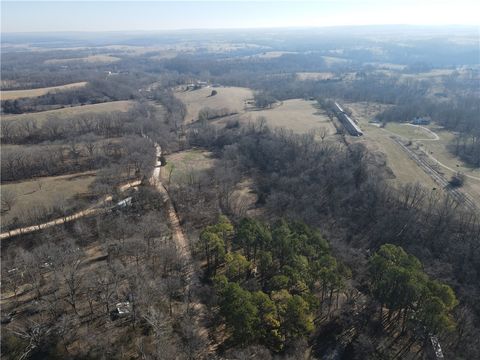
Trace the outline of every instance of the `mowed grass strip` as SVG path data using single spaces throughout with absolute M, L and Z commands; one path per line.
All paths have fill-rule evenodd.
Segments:
M 13 100 L 23 98 L 39 97 L 48 93 L 53 92 L 71 89 L 78 88 L 86 86 L 87 82 L 78 82 L 76 83 L 67 84 L 59 86 L 47 87 L 34 89 L 22 90 L 18 90 L 0 91 L 0 96 L 1 100 Z
M 33 120 L 39 124 L 45 121 L 50 117 L 64 118 L 84 114 L 116 112 L 116 111 L 125 112 L 131 108 L 135 102 L 128 100 L 123 100 L 119 101 L 115 101 L 102 103 L 68 107 L 40 112 L 14 115 L 6 115 L 2 116 L 2 121 L 23 120 Z
M 25 218 L 35 208 L 51 209 L 55 206 L 68 206 L 68 201 L 78 195 L 87 194 L 89 187 L 95 178 L 95 171 L 88 171 L 74 174 L 50 177 L 41 177 L 35 179 L 6 184 L 2 184 L 1 189 L 2 197 L 7 193 L 13 193 L 15 196 L 15 200 L 10 210 L 5 211 L 5 206 L 2 206 L 2 211 L 1 219 L 3 225 L 9 225 L 16 216 L 21 220 Z

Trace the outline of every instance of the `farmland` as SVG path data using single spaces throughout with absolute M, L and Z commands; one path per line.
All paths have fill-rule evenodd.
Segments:
M 68 117 L 86 114 L 95 114 L 119 111 L 124 112 L 128 111 L 134 103 L 133 101 L 121 100 L 122 101 L 117 101 L 94 104 L 90 104 L 81 106 L 74 106 L 28 114 L 8 115 L 2 116 L 2 121 L 25 120 L 32 120 L 40 124 L 47 120 L 49 117 L 68 118 Z
M 120 60 L 120 58 L 114 56 L 108 55 L 89 55 L 91 56 L 77 58 L 57 59 L 50 59 L 45 61 L 45 64 L 49 64 L 54 65 L 52 64 L 62 65 L 76 62 L 95 63 L 103 63 L 107 64 L 116 62 Z
M 476 359 L 479 352 L 479 236 L 480 182 L 477 103 L 475 49 L 442 40 L 442 34 L 430 41 L 417 30 L 394 26 L 387 37 L 380 26 L 342 29 L 182 31 L 123 34 L 9 35 L 2 54 L 3 88 L 46 95 L 2 101 L 1 194 L 1 285 L 2 359 L 79 359 L 116 358 L 181 360 L 188 359 L 405 359 L 431 358 L 433 336 L 441 343 L 446 358 Z M 406 122 L 419 118 L 432 120 L 432 124 L 417 126 Z M 62 91 L 61 84 L 85 84 L 74 90 Z M 361 131 L 348 131 L 353 121 L 357 121 Z
M 1 91 L 1 100 L 13 100 L 23 98 L 29 98 L 36 97 L 44 95 L 48 93 L 77 88 L 86 86 L 87 82 L 79 82 L 58 86 L 49 87 L 33 89 L 23 90 L 17 90 Z
M 161 168 L 161 178 L 167 183 L 183 184 L 190 182 L 202 172 L 211 169 L 215 163 L 211 153 L 201 150 L 193 149 L 191 150 L 181 151 L 167 156 L 167 165 Z
M 334 78 L 335 76 L 333 73 L 329 72 L 298 72 L 296 75 L 299 80 L 328 80 Z
M 95 172 L 90 171 L 68 175 L 49 177 L 43 177 L 30 180 L 6 184 L 2 184 L 2 195 L 9 193 L 14 194 L 15 200 L 11 209 L 2 213 L 2 221 L 4 226 L 8 226 L 16 217 L 23 220 L 32 214 L 34 210 L 41 208 L 49 212 L 54 207 L 66 207 L 73 205 L 72 200 L 88 193 L 88 189 L 95 177 Z
M 179 90 L 175 93 L 176 97 L 180 99 L 185 105 L 187 109 L 187 113 L 185 117 L 185 123 L 190 123 L 198 119 L 198 114 L 201 109 L 207 107 L 218 110 L 225 108 L 229 109 L 232 112 L 240 112 L 244 111 L 246 105 L 245 102 L 253 97 L 253 93 L 250 89 L 237 87 L 218 87 L 214 88 L 210 87 L 205 87 L 200 89 L 187 91 Z M 218 91 L 215 96 L 211 96 L 212 90 Z
M 281 127 L 299 134 L 323 128 L 327 130 L 330 135 L 335 134 L 335 128 L 324 112 L 315 107 L 316 101 L 308 101 L 301 99 L 294 99 L 284 101 L 271 109 L 260 110 L 256 111 L 250 111 L 241 116 L 243 122 L 254 121 L 260 117 L 265 118 L 268 125 L 273 128 Z
M 354 103 L 349 103 L 345 105 L 352 111 L 352 117 L 358 121 L 361 128 L 365 131 L 363 137 L 354 140 L 363 143 L 372 151 L 384 153 L 387 158 L 387 164 L 391 169 L 395 175 L 394 184 L 399 185 L 418 182 L 424 186 L 431 189 L 437 186 L 435 182 L 419 167 L 409 157 L 401 148 L 401 147 L 390 138 L 391 134 L 373 124 L 369 123 L 380 110 L 385 107 L 378 104 Z M 393 129 L 400 129 L 405 133 L 416 135 L 414 131 L 397 124 L 393 124 L 389 126 Z

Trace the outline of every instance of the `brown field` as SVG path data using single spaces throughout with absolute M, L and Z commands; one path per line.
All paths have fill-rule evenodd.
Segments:
M 1 91 L 0 94 L 1 100 L 13 100 L 21 98 L 25 98 L 36 97 L 44 95 L 51 92 L 66 90 L 74 88 L 84 87 L 88 82 L 79 82 L 77 83 L 73 83 L 59 86 L 40 88 L 36 89 L 22 90 L 17 90 Z
M 299 72 L 296 74 L 298 79 L 303 81 L 306 80 L 326 80 L 334 78 L 335 76 L 333 73 L 329 72 Z
M 391 134 L 375 125 L 369 123 L 377 113 L 385 109 L 385 105 L 370 103 L 346 103 L 344 106 L 352 111 L 352 117 L 359 122 L 360 127 L 364 130 L 364 136 L 352 140 L 363 143 L 369 149 L 374 152 L 380 152 L 385 154 L 387 158 L 387 164 L 391 169 L 395 175 L 395 179 L 392 180 L 395 185 L 399 185 L 409 183 L 419 183 L 427 188 L 433 188 L 438 186 L 408 155 L 404 150 L 390 138 Z
M 205 87 L 197 90 L 185 91 L 178 90 L 175 94 L 187 107 L 187 113 L 185 117 L 185 122 L 190 123 L 194 121 L 198 118 L 198 114 L 201 109 L 205 107 L 209 107 L 215 109 L 227 108 L 233 112 L 243 112 L 245 108 L 245 100 L 253 98 L 253 93 L 251 89 L 236 87 Z M 210 96 L 212 90 L 217 90 L 217 95 L 213 96 Z
M 46 209 L 50 209 L 54 206 L 59 206 L 66 205 L 68 201 L 76 196 L 88 193 L 88 188 L 95 178 L 95 171 L 88 171 L 81 173 L 51 177 L 43 177 L 32 180 L 23 181 L 14 183 L 2 184 L 1 189 L 2 194 L 8 191 L 16 194 L 16 201 L 11 210 L 3 213 L 1 217 L 3 225 L 7 225 L 16 217 L 22 219 L 33 207 L 40 206 Z
M 89 55 L 91 56 L 77 58 L 59 59 L 50 59 L 45 61 L 44 63 L 47 64 L 56 64 L 60 65 L 67 64 L 74 62 L 80 62 L 78 61 L 89 63 L 111 63 L 116 62 L 120 60 L 120 58 L 109 55 Z
M 329 66 L 336 65 L 336 64 L 348 62 L 348 60 L 343 58 L 337 57 L 327 56 L 323 56 L 323 58 L 325 62 L 326 65 Z
M 384 129 L 385 129 L 393 133 L 401 136 L 409 140 L 424 140 L 430 142 L 436 139 L 434 135 L 424 128 L 420 126 L 412 126 L 408 124 L 402 123 L 387 123 Z
M 191 149 L 193 150 L 180 151 L 167 156 L 167 162 L 166 166 L 161 168 L 160 175 L 162 177 L 162 181 L 166 184 L 170 182 L 179 184 L 188 182 L 197 175 L 199 171 L 204 171 L 212 168 L 214 164 L 214 160 L 210 152 L 198 149 Z
M 291 54 L 298 54 L 297 52 L 281 51 L 268 51 L 266 52 L 260 53 L 253 55 L 242 57 L 247 59 L 254 58 L 271 59 L 280 57 L 284 55 Z
M 314 107 L 316 101 L 308 101 L 301 99 L 294 99 L 285 101 L 271 109 L 255 111 L 250 111 L 241 116 L 242 122 L 254 121 L 260 117 L 264 117 L 270 127 L 280 127 L 291 130 L 295 133 L 306 133 L 313 130 L 317 130 L 323 127 L 327 130 L 330 135 L 336 132 L 335 128 L 324 112 Z
M 121 100 L 123 101 L 117 101 L 94 104 L 79 106 L 67 107 L 59 109 L 26 114 L 10 115 L 6 115 L 2 116 L 2 121 L 17 120 L 25 120 L 32 119 L 39 123 L 40 123 L 53 116 L 59 118 L 91 113 L 99 113 L 119 111 L 124 112 L 128 111 L 134 103 L 133 101 Z

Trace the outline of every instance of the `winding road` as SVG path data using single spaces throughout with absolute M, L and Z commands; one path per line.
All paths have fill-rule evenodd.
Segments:
M 425 127 L 419 125 L 409 124 L 402 124 L 406 126 L 411 126 L 415 127 L 420 128 L 427 132 L 433 136 L 433 138 L 420 138 L 410 139 L 413 141 L 439 141 L 440 137 L 433 131 Z M 454 173 L 454 174 L 458 172 L 458 168 L 457 170 L 448 166 L 445 164 L 441 162 L 433 156 L 427 151 L 424 150 L 424 153 L 433 161 L 440 166 Z M 480 177 L 473 176 L 468 174 L 464 174 L 465 177 L 475 180 L 480 181 Z

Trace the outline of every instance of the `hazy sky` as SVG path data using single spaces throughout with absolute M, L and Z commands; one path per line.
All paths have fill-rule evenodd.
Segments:
M 480 0 L 320 0 L 307 2 L 293 1 L 163 1 L 38 1 L 1 1 L 1 32 L 75 31 L 160 30 L 183 29 L 289 27 L 312 27 L 344 25 L 393 24 L 414 24 L 423 25 L 458 24 L 479 25 Z

